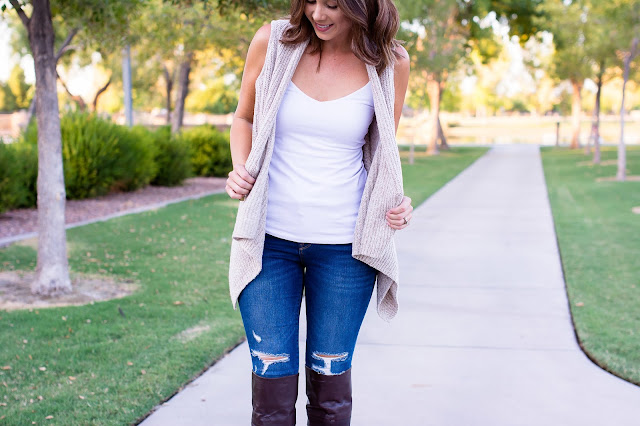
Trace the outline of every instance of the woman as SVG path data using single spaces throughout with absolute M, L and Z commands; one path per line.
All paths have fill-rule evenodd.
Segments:
M 351 361 L 356 339 L 376 282 L 379 314 L 388 321 L 396 314 L 397 262 L 392 233 L 407 226 L 413 209 L 409 198 L 403 196 L 401 167 L 395 137 L 408 82 L 409 61 L 407 52 L 394 39 L 400 21 L 393 0 L 292 0 L 290 19 L 274 21 L 257 32 L 249 47 L 237 109 L 231 126 L 231 149 L 234 167 L 227 181 L 226 190 L 230 197 L 241 200 L 233 234 L 229 275 L 232 302 L 239 304 L 253 362 L 252 387 L 252 425 L 295 425 L 295 404 L 298 388 L 298 337 L 301 300 L 304 292 L 307 316 L 307 334 L 305 364 L 309 425 L 349 425 L 351 414 Z

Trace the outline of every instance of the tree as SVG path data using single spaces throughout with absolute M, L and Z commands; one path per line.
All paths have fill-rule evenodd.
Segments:
M 186 101 L 197 64 L 204 63 L 206 68 L 213 62 L 220 63 L 219 58 L 234 58 L 243 57 L 253 34 L 267 16 L 275 11 L 275 5 L 257 1 L 233 2 L 209 2 L 193 0 L 154 0 L 151 7 L 147 8 L 141 18 L 135 24 L 138 33 L 143 34 L 134 45 L 139 63 L 157 70 L 154 74 L 156 78 L 161 78 L 167 114 L 167 122 L 171 124 L 172 132 L 178 132 L 182 126 Z M 231 65 L 221 64 L 217 68 L 231 68 L 235 74 L 243 69 L 236 59 L 228 61 Z
M 616 43 L 618 47 L 618 53 L 622 60 L 623 66 L 623 75 L 622 98 L 620 109 L 620 133 L 618 145 L 617 180 L 622 181 L 626 180 L 626 149 L 624 139 L 624 130 L 626 109 L 625 106 L 625 98 L 626 88 L 633 62 L 640 53 L 640 1 L 636 0 L 613 0 L 607 3 L 608 9 L 606 12 L 617 25 L 620 30 L 616 39 Z
M 0 111 L 7 112 L 12 112 L 18 109 L 15 97 L 8 84 L 0 83 Z
M 593 139 L 594 145 L 593 164 L 600 164 L 600 118 L 602 87 L 605 82 L 611 76 L 607 71 L 616 62 L 614 36 L 618 32 L 617 25 L 606 14 L 605 3 L 597 0 L 585 0 L 586 13 L 585 17 L 589 27 L 589 36 L 586 40 L 585 47 L 585 54 L 592 67 L 591 77 L 596 84 L 597 88 L 595 98 L 591 131 L 585 147 L 585 154 L 591 154 L 591 143 Z
M 552 33 L 555 50 L 551 63 L 550 74 L 560 81 L 569 79 L 572 89 L 572 131 L 571 148 L 578 148 L 580 144 L 581 94 L 585 79 L 591 76 L 593 71 L 590 57 L 587 53 L 590 34 L 587 5 L 581 0 L 568 1 L 560 0 L 547 0 L 538 7 L 543 17 L 536 18 L 542 28 Z
M 401 36 L 407 41 L 406 46 L 411 58 L 412 66 L 415 71 L 416 77 L 411 84 L 424 85 L 429 100 L 430 110 L 429 136 L 427 137 L 428 153 L 433 155 L 438 153 L 438 142 L 440 138 L 441 126 L 439 117 L 442 94 L 449 72 L 454 69 L 464 55 L 469 35 L 468 29 L 461 24 L 460 16 L 463 10 L 457 3 L 444 0 L 427 0 L 425 1 L 408 1 L 398 2 L 399 8 L 403 22 Z
M 430 135 L 428 139 L 428 152 L 435 155 L 438 151 L 437 139 L 444 140 L 439 115 L 440 103 L 448 75 L 474 50 L 479 51 L 484 60 L 488 60 L 499 53 L 490 27 L 482 23 L 482 19 L 492 12 L 499 18 L 503 17 L 510 25 L 510 32 L 515 35 L 520 35 L 525 39 L 536 30 L 532 17 L 537 14 L 535 7 L 539 0 L 522 1 L 475 0 L 458 1 L 442 0 L 397 0 L 401 21 L 401 38 L 407 41 L 406 46 L 411 58 L 412 66 L 418 79 L 424 82 L 431 110 L 430 119 Z
M 26 83 L 23 69 L 19 65 L 15 65 L 12 70 L 9 78 L 7 82 L 7 85 L 13 95 L 17 109 L 27 109 L 30 103 L 31 91 L 31 85 Z
M 9 0 L 8 4 L 3 0 L 1 6 L 3 12 L 13 9 L 26 29 L 31 53 L 33 57 L 36 79 L 35 104 L 38 132 L 38 173 L 37 182 L 38 232 L 38 254 L 35 279 L 31 286 L 31 291 L 36 294 L 53 295 L 69 292 L 71 288 L 68 270 L 65 224 L 65 190 L 62 159 L 62 147 L 56 82 L 57 78 L 56 63 L 81 26 L 94 34 L 115 35 L 120 34 L 112 24 L 124 22 L 124 18 L 136 9 L 136 1 L 120 2 L 112 2 L 107 9 L 99 0 L 72 0 L 56 3 L 54 10 L 56 15 L 63 17 L 71 29 L 56 55 L 54 49 L 55 33 L 53 25 L 52 10 L 49 0 Z M 31 16 L 27 15 L 26 5 L 30 5 Z M 91 10 L 90 15 L 85 12 Z

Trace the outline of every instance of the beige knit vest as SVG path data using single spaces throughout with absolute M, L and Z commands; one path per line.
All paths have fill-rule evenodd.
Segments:
M 395 137 L 394 104 L 395 87 L 393 66 L 389 66 L 379 75 L 373 65 L 366 65 L 373 93 L 375 116 L 365 140 L 363 148 L 363 161 L 368 174 L 357 219 L 351 256 L 377 269 L 377 310 L 380 317 L 388 321 L 392 319 L 397 312 L 398 261 L 393 237 L 395 230 L 388 225 L 385 217 L 388 210 L 399 205 L 403 197 L 403 189 L 401 165 Z M 256 82 L 256 91 L 251 150 L 245 165 L 246 169 L 256 180 L 250 194 L 240 203 L 232 236 L 229 277 L 231 299 L 235 310 L 237 300 L 244 287 L 256 277 L 262 268 L 262 253 L 264 245 L 268 186 L 268 170 L 274 146 L 276 115 L 285 92 L 308 42 L 297 45 L 285 45 L 279 42 L 284 31 L 291 24 L 286 20 L 271 21 L 271 31 L 264 66 Z

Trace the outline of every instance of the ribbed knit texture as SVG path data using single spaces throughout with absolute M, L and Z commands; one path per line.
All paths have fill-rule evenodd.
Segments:
M 352 256 L 377 269 L 377 310 L 380 317 L 388 321 L 392 319 L 397 312 L 398 261 L 393 237 L 395 231 L 386 222 L 386 212 L 402 203 L 403 189 L 401 165 L 395 137 L 394 104 L 395 91 L 393 66 L 389 66 L 379 76 L 374 65 L 366 65 L 373 93 L 375 116 L 363 147 L 363 161 L 368 173 L 355 228 Z M 271 33 L 264 65 L 256 83 L 256 91 L 251 150 L 244 168 L 257 179 L 250 193 L 239 205 L 231 246 L 229 277 L 231 299 L 235 310 L 238 297 L 246 285 L 258 275 L 262 266 L 262 253 L 264 245 L 268 186 L 268 170 L 274 146 L 276 116 L 285 92 L 308 42 L 293 46 L 280 43 L 280 38 L 289 24 L 287 20 L 271 21 Z

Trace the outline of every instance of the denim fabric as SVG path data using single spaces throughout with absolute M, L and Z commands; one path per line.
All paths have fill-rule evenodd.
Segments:
M 261 271 L 257 277 L 245 287 L 239 297 L 238 301 L 251 353 L 254 373 L 264 377 L 281 377 L 299 373 L 299 321 L 301 301 L 304 293 L 307 316 L 306 366 L 322 374 L 329 375 L 341 374 L 350 368 L 357 336 L 374 288 L 376 273 L 375 269 L 352 257 L 352 244 L 317 244 L 293 242 L 266 234 Z

